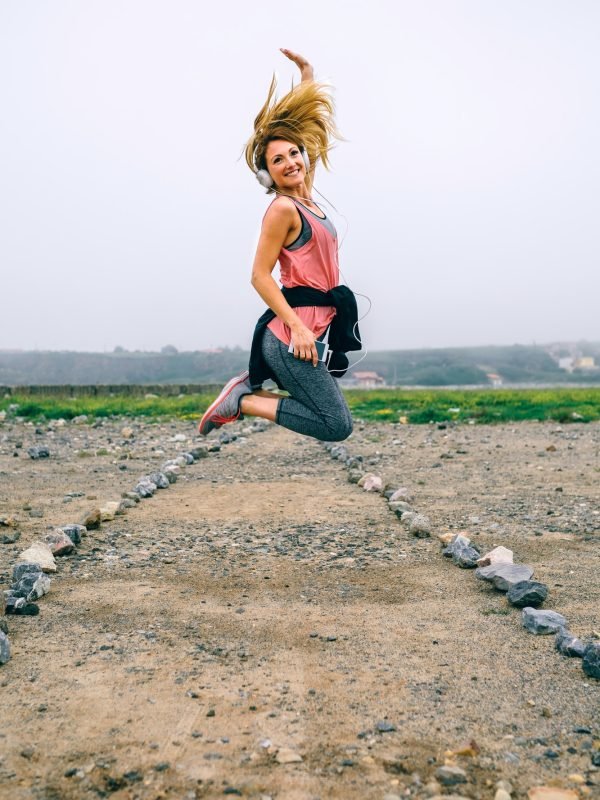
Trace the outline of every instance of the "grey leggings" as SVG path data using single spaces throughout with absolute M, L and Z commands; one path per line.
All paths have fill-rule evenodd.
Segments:
M 336 381 L 328 371 L 326 366 L 322 361 L 314 368 L 312 363 L 296 359 L 287 348 L 268 328 L 263 335 L 262 349 L 263 357 L 281 385 L 291 395 L 280 399 L 276 416 L 276 423 L 295 432 L 314 437 L 322 441 L 340 441 L 346 439 L 352 431 L 352 419 L 350 411 Z

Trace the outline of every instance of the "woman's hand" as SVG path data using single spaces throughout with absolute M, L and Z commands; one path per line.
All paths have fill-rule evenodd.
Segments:
M 301 55 L 284 48 L 280 48 L 281 52 L 289 59 L 295 63 L 299 69 L 301 74 L 301 81 L 307 81 L 314 80 L 314 71 L 312 65 Z
M 291 328 L 291 341 L 293 345 L 293 353 L 295 358 L 306 361 L 312 361 L 313 366 L 316 367 L 318 363 L 318 355 L 316 347 L 314 334 L 304 325 L 301 323 Z

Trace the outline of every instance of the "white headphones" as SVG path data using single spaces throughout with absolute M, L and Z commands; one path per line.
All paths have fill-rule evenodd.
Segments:
M 274 184 L 272 177 L 266 169 L 258 169 L 255 174 L 256 178 L 261 185 L 268 190 L 272 188 Z M 300 150 L 307 173 L 310 171 L 310 160 L 304 146 L 300 145 Z

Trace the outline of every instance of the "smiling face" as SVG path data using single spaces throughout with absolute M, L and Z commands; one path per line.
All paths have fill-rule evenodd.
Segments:
M 268 143 L 265 153 L 266 166 L 277 187 L 283 191 L 297 189 L 303 186 L 306 175 L 306 170 L 300 148 L 292 142 L 284 140 L 272 140 Z

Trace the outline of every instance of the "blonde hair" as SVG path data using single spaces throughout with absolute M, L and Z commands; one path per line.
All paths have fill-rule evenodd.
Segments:
M 312 81 L 303 81 L 279 100 L 276 96 L 276 79 L 273 75 L 266 101 L 254 121 L 254 133 L 245 146 L 245 156 L 247 164 L 253 172 L 266 168 L 266 150 L 270 141 L 277 140 L 290 141 L 306 150 L 311 166 L 314 167 L 319 159 L 329 169 L 328 153 L 332 146 L 334 138 L 341 139 L 335 123 L 334 114 L 334 104 L 328 86 Z

